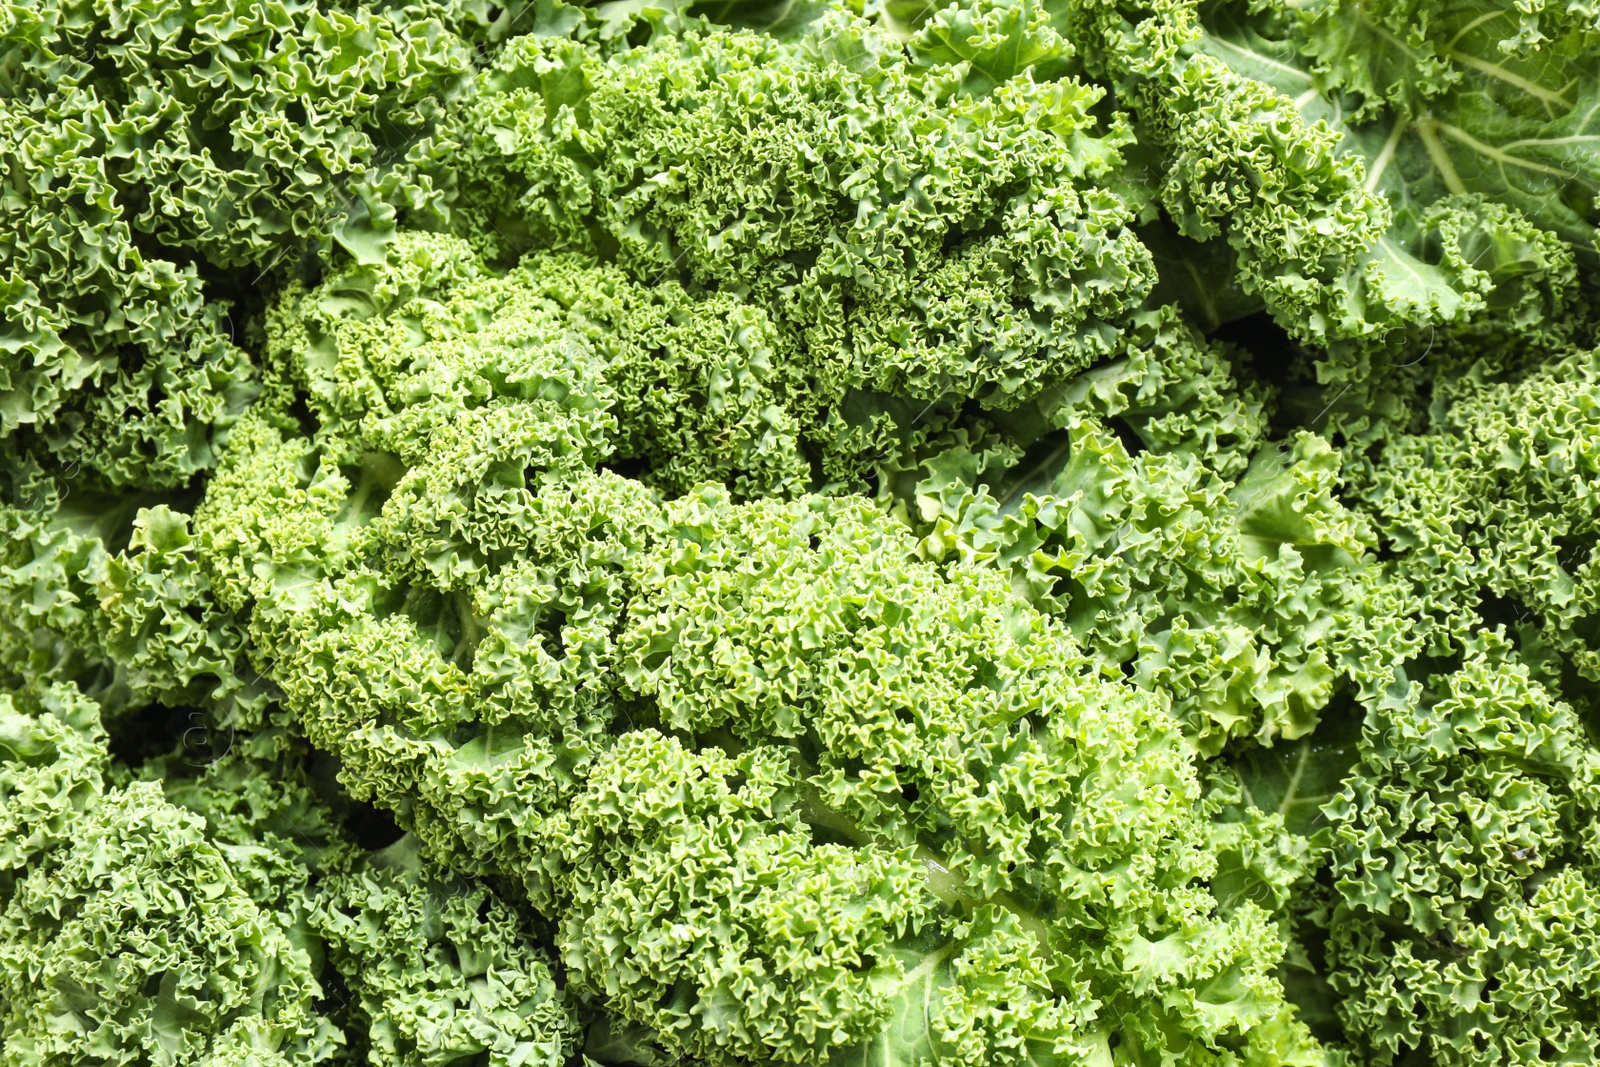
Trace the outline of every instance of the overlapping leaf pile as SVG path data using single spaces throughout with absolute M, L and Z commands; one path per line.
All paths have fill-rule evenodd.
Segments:
M 615 3 L 50 3 L 0 10 L 0 474 L 0 1062 L 21 1065 L 1083 1065 L 1583 1064 L 1600 1057 L 1600 372 L 1594 336 L 1600 246 L 1600 22 L 1585 6 L 1064 0 Z

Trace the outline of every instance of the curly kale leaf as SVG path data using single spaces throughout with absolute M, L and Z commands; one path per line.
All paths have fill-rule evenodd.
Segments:
M 611 258 L 646 282 L 669 276 L 741 296 L 768 309 L 785 333 L 784 357 L 802 364 L 824 402 L 851 385 L 932 402 L 973 395 L 1009 404 L 1104 355 L 1153 282 L 1149 256 L 1128 228 L 1132 210 L 1113 189 L 1127 130 L 1094 115 L 1103 90 L 1060 75 L 1059 63 L 1040 61 L 961 59 L 929 36 L 914 63 L 882 33 L 836 10 L 794 42 L 691 25 L 619 53 L 553 37 L 522 37 L 504 50 L 459 119 L 462 193 L 451 217 L 497 258 L 545 247 L 580 249 Z M 989 11 L 996 34 L 1015 29 Z
M 286 917 L 254 900 L 221 851 L 207 838 L 203 820 L 169 803 L 154 782 L 109 788 L 104 771 L 108 760 L 93 703 L 65 687 L 38 694 L 7 694 L 0 709 L 8 739 L 0 749 L 0 797 L 7 825 L 4 882 L 0 902 L 0 1017 L 6 1063 L 63 1065 L 91 1061 L 119 1064 L 320 1063 L 334 1055 L 339 1033 L 314 1010 L 320 992 L 312 957 L 286 927 Z
M 281 688 L 296 730 L 337 757 L 352 795 L 387 808 L 449 867 L 515 880 L 549 920 L 573 986 L 681 1055 L 818 1064 L 836 1056 L 990 1063 L 1108 1055 L 1112 1043 L 1217 1063 L 1233 1045 L 1298 1064 L 1319 1057 L 1269 974 L 1282 945 L 1263 909 L 1248 903 L 1223 913 L 1204 885 L 1217 863 L 1189 744 L 1159 699 L 1114 679 L 993 571 L 921 560 L 912 533 L 865 501 L 807 496 L 739 502 L 712 485 L 664 502 L 644 484 L 593 467 L 612 453 L 608 373 L 627 352 L 582 334 L 560 302 L 536 297 L 540 262 L 410 296 L 405 253 L 393 271 L 339 276 L 289 301 L 323 310 L 309 331 L 282 330 L 270 357 L 282 391 L 238 425 L 195 521 L 204 566 L 223 605 L 245 613 L 258 662 Z M 1153 406 L 1147 432 L 1183 436 Z M 295 385 L 306 390 L 308 415 L 290 415 Z
M 270 692 L 245 659 L 246 636 L 236 619 L 212 600 L 209 580 L 197 565 L 189 516 L 172 508 L 173 494 L 110 494 L 85 489 L 26 456 L 15 457 L 0 505 L 0 530 L 8 540 L 0 555 L 0 676 L 10 685 L 37 687 L 54 682 L 71 683 L 97 702 L 109 724 L 151 704 L 202 710 L 223 726 L 250 729 L 261 724 Z
M 1369 715 L 1360 745 L 1361 761 L 1329 804 L 1331 872 L 1339 896 L 1328 923 L 1328 979 L 1341 996 L 1338 1013 L 1370 1062 L 1389 1065 L 1414 1049 L 1442 1065 L 1521 1063 L 1592 1057 L 1599 1042 L 1594 898 L 1600 887 L 1600 845 L 1594 833 L 1600 797 L 1600 756 L 1571 710 L 1534 681 L 1503 639 L 1485 634 L 1469 643 L 1459 668 L 1401 682 Z
M 209 466 L 218 438 L 252 395 L 250 363 L 235 343 L 232 297 L 250 294 L 267 271 L 298 258 L 305 247 L 341 245 L 362 256 L 380 255 L 394 222 L 391 203 L 425 200 L 432 186 L 409 171 L 403 158 L 462 85 L 472 64 L 466 47 L 423 10 L 221 0 L 125 4 L 108 13 L 82 0 L 51 0 L 40 5 L 10 6 L 0 18 L 0 164 L 7 182 L 0 204 L 0 436 L 35 437 L 64 464 L 85 464 L 113 485 L 178 485 Z
M 1228 740 L 1252 735 L 1264 743 L 1307 735 L 1339 680 L 1339 620 L 1364 611 L 1361 581 L 1371 534 L 1338 500 L 1338 453 L 1309 434 L 1283 446 L 1265 444 L 1265 396 L 1257 386 L 1239 386 L 1222 348 L 1204 343 L 1169 309 L 1137 318 L 1124 358 L 1097 367 L 1008 418 L 997 418 L 999 434 L 955 444 L 927 458 L 907 504 L 919 520 L 923 552 L 933 559 L 956 559 L 1001 568 L 1030 599 L 1062 617 L 1084 644 L 1127 671 L 1141 686 L 1169 693 L 1189 735 L 1203 753 L 1214 756 Z

